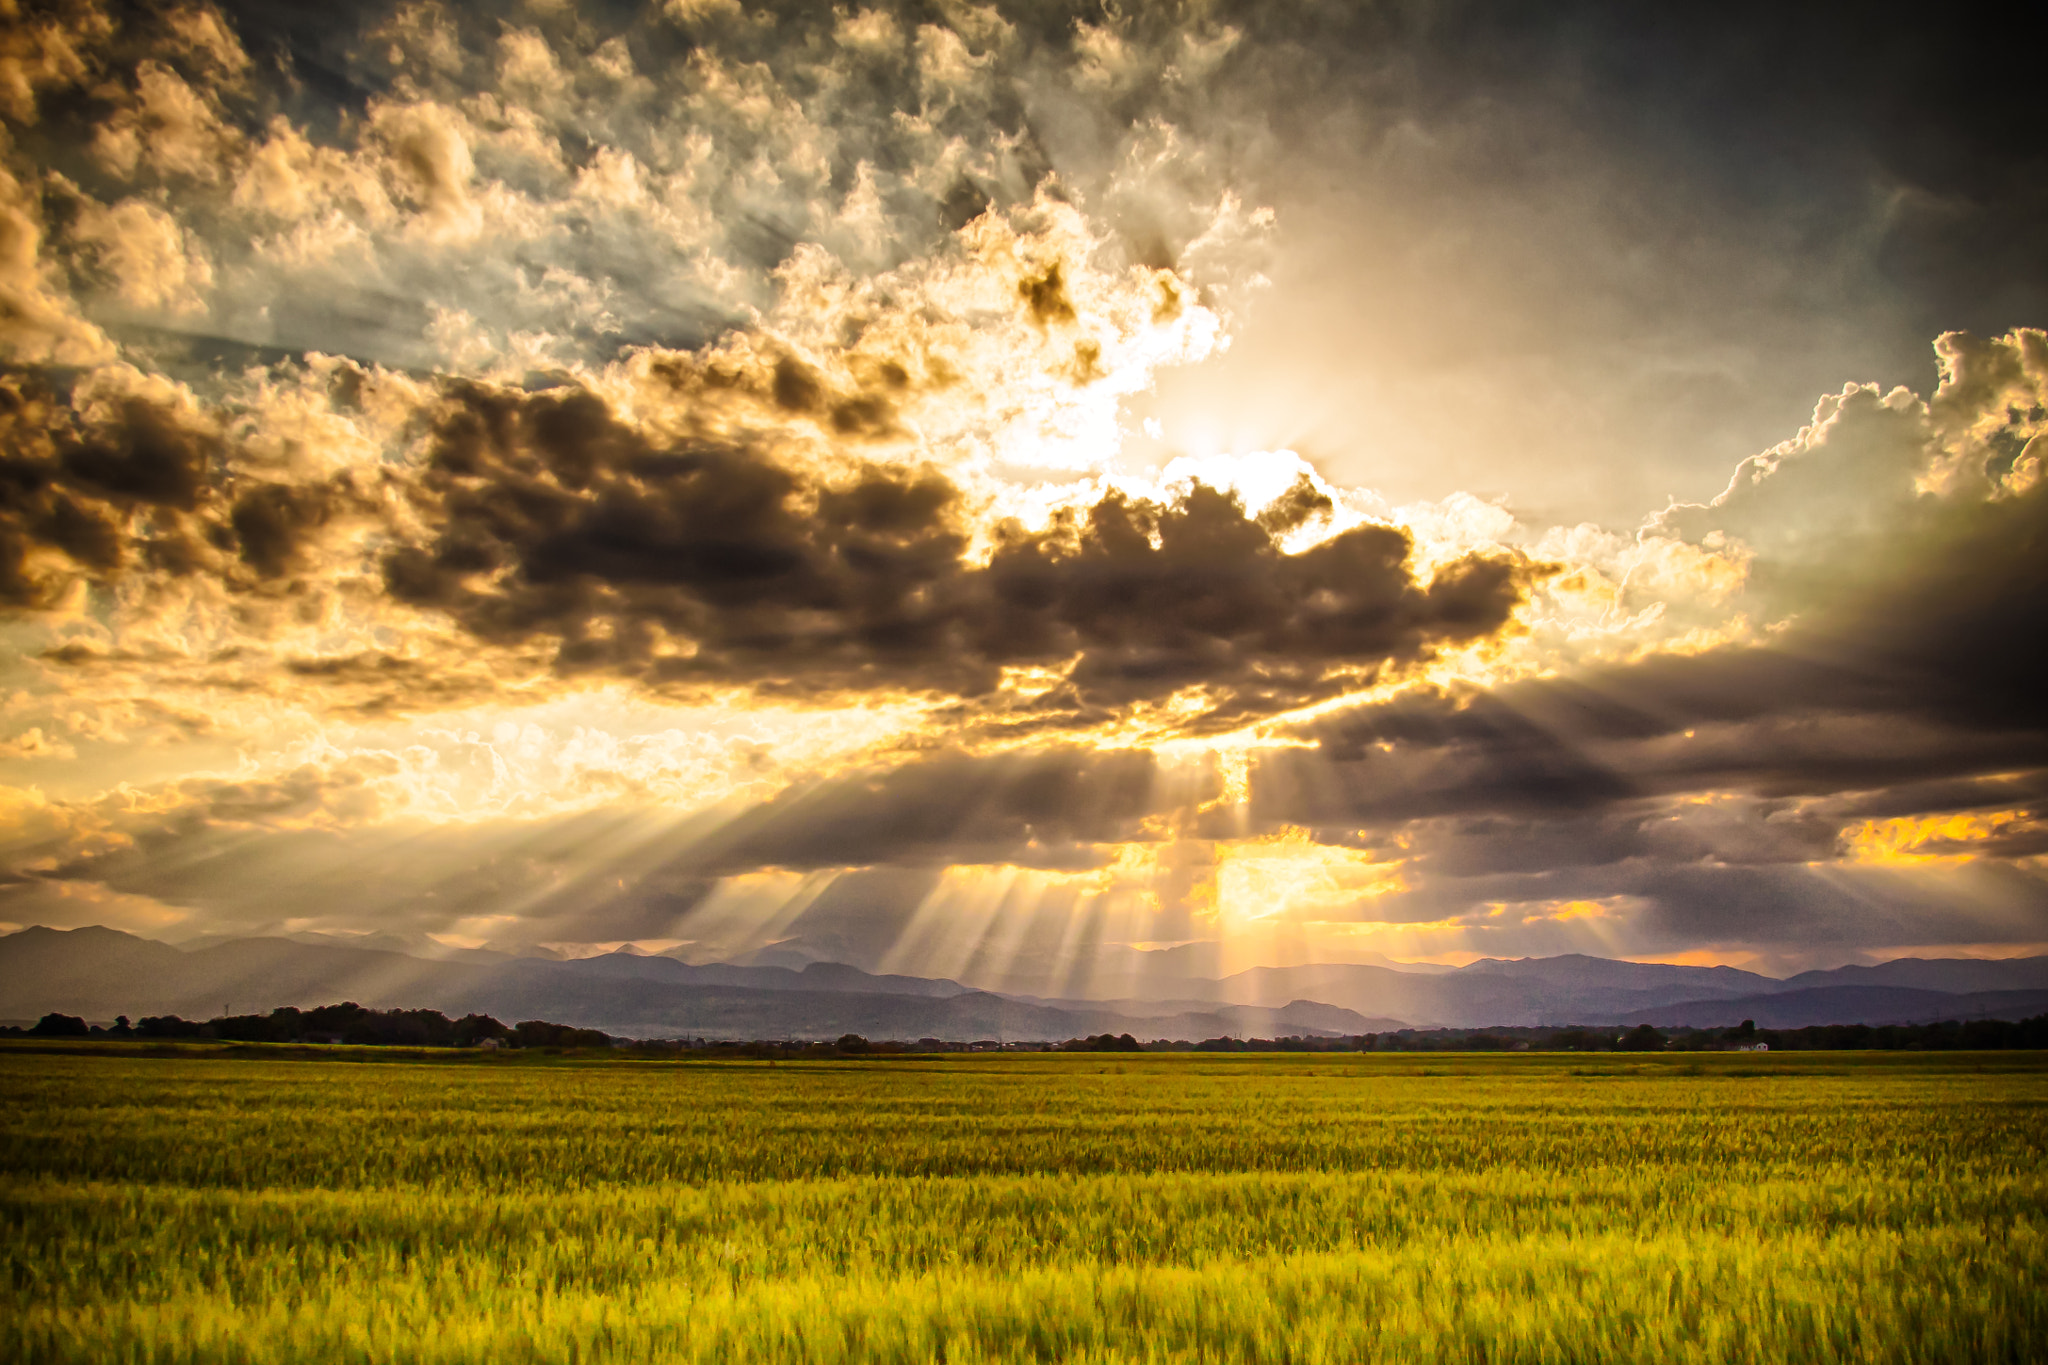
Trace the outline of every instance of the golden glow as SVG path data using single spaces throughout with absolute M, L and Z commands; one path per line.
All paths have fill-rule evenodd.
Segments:
M 1403 859 L 1381 860 L 1364 851 L 1318 843 L 1307 829 L 1285 827 L 1271 834 L 1217 845 L 1214 873 L 1216 919 L 1225 928 L 1281 918 L 1319 920 L 1353 918 L 1361 904 L 1408 889 L 1402 875 Z
M 1964 864 L 1974 860 L 1982 850 L 1973 847 L 2035 825 L 2031 813 L 2023 809 L 1988 812 L 1969 812 L 1865 821 L 1842 830 L 1842 839 L 1855 863 L 1877 866 L 1914 867 Z
M 2048 458 L 2043 334 L 1939 342 L 1946 373 L 1935 398 L 1853 387 L 1823 400 L 1812 425 L 1749 464 L 1723 500 L 1597 525 L 1492 492 L 1537 449 L 1582 479 L 1569 390 L 1526 405 L 1476 390 L 1389 383 L 1521 346 L 1346 317 L 1302 327 L 1287 350 L 1303 388 L 1375 390 L 1427 432 L 1487 433 L 1421 461 L 1391 427 L 1311 444 L 1311 422 L 1226 367 L 1288 226 L 1230 184 L 1231 163 L 1134 85 L 1100 125 L 1102 172 L 1045 169 L 989 112 L 1023 87 L 1086 100 L 1091 67 L 1050 40 L 1006 44 L 973 5 L 920 10 L 919 32 L 958 57 L 894 91 L 853 47 L 797 41 L 797 14 L 753 57 L 691 36 L 691 60 L 644 72 L 571 6 L 535 0 L 516 39 L 457 7 L 405 6 L 387 28 L 337 37 L 397 72 L 357 114 L 272 98 L 269 69 L 220 18 L 215 60 L 175 63 L 192 117 L 158 118 L 135 65 L 185 10 L 130 5 L 118 26 L 87 3 L 36 19 L 70 56 L 6 92 L 0 167 L 0 382 L 63 366 L 47 400 L 5 394 L 8 447 L 48 444 L 47 508 L 0 517 L 0 536 L 38 587 L 0 626 L 0 869 L 68 917 L 88 903 L 137 926 L 204 913 L 71 875 L 95 859 L 147 862 L 164 897 L 235 896 L 193 874 L 224 845 L 289 849 L 263 877 L 330 875 L 367 851 L 407 871 L 360 919 L 409 921 L 451 947 L 535 939 L 575 952 L 628 941 L 717 958 L 794 939 L 841 877 L 889 879 L 886 958 L 904 971 L 997 971 L 1041 953 L 1054 980 L 1080 980 L 1104 945 L 1227 943 L 1226 963 L 1375 951 L 1453 962 L 1498 945 L 1621 952 L 1647 917 L 1630 897 L 1465 873 L 1443 851 L 1489 798 L 1486 741 L 1375 738 L 1361 763 L 1317 750 L 1316 723 L 1428 695 L 1540 711 L 1504 684 L 1555 677 L 1637 703 L 1587 667 L 1773 641 L 1813 603 L 1774 593 L 1770 537 L 1828 500 L 1765 477 L 1868 428 L 1909 442 L 1856 457 L 1925 499 L 2021 497 Z M 578 607 L 470 621 L 458 603 L 523 580 L 518 553 L 446 543 L 432 560 L 460 589 L 399 592 L 393 566 L 477 507 L 436 491 L 467 384 L 529 397 L 580 388 L 639 451 L 725 447 L 796 489 L 781 510 L 803 523 L 877 470 L 943 482 L 931 552 L 899 599 L 823 585 L 726 633 L 749 640 L 883 638 L 1027 531 L 1079 517 L 1109 495 L 1166 506 L 1201 485 L 1227 492 L 1266 529 L 1242 532 L 1263 567 L 1369 524 L 1406 537 L 1408 578 L 1389 569 L 1387 644 L 1259 643 L 1276 701 L 1241 684 L 1258 629 L 1223 609 L 1149 682 L 1142 657 L 1092 691 L 1090 670 L 1129 641 L 1070 622 L 953 675 L 957 637 L 848 655 L 766 646 L 721 674 L 711 590 L 667 580 L 661 553 L 623 573 L 567 554 L 556 584 Z M 1646 782 L 1639 830 L 1680 841 L 1699 866 L 1952 867 L 1986 860 L 2041 875 L 2027 794 L 1983 798 L 2012 809 L 1863 820 L 1826 849 L 1778 837 L 1819 806 L 1772 810 L 1718 767 L 1686 789 Z M 883 786 L 933 760 L 1008 775 L 1069 749 L 1146 752 L 1156 761 L 1145 799 L 1062 826 L 1026 793 L 932 797 L 919 836 L 690 861 L 727 832 L 840 780 Z M 55 451 L 136 406 L 193 433 L 205 491 L 151 504 L 131 488 L 98 496 Z M 1514 559 L 1526 602 L 1419 620 L 1437 570 L 1474 554 Z M 342 345 L 244 366 L 157 368 L 180 333 L 260 348 Z M 1410 820 L 1381 791 L 1347 808 L 1379 763 L 1391 779 L 1478 788 Z M 538 460 L 493 493 L 572 504 L 590 490 Z M 1538 739 L 1598 767 L 1621 745 L 1518 711 Z M 1283 818 L 1260 781 L 1282 770 L 1329 784 Z M 295 509 L 265 570 L 252 489 Z M 456 30 L 478 24 L 519 66 L 464 66 Z M 1737 743 L 1680 715 L 1645 750 Z M 1186 55 L 1212 23 L 1196 5 L 1159 51 Z M 291 928 L 359 931 L 294 906 L 257 912 Z M 629 504 L 658 482 L 633 462 L 610 497 Z M 2010 474 L 1986 476 L 1986 451 L 2017 438 Z M 787 237 L 766 265 L 745 219 Z M 1556 349 L 1600 370 L 1621 348 Z M 1850 520 L 1890 515 L 1873 492 Z M 121 544 L 95 561 L 93 527 Z
M 1547 913 L 1529 913 L 1522 916 L 1522 923 L 1529 924 L 1544 922 L 1562 923 L 1574 920 L 1605 919 L 1611 916 L 1611 908 L 1596 901 L 1582 900 L 1572 900 L 1558 904 Z

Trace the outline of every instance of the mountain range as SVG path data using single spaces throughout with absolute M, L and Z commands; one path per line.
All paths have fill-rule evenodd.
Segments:
M 483 1012 L 511 1022 L 535 1017 L 631 1037 L 829 1038 L 852 1032 L 875 1038 L 1038 1041 L 1126 1031 L 1142 1039 L 1301 1035 L 1338 1036 L 1400 1029 L 1583 1025 L 1730 1026 L 1748 1018 L 1765 1028 L 2027 1016 L 2048 1012 L 2048 959 L 1910 959 L 1774 978 L 1733 968 L 1634 963 L 1579 955 L 1517 960 L 1484 959 L 1456 969 L 1388 961 L 1258 968 L 1223 976 L 1193 975 L 1206 960 L 1186 954 L 1170 963 L 1142 963 L 1143 993 L 1104 999 L 1035 996 L 814 960 L 799 966 L 755 962 L 699 964 L 630 950 L 570 960 L 456 950 L 436 957 L 309 936 L 211 939 L 176 946 L 96 926 L 65 931 L 35 926 L 0 938 L 0 1019 L 31 1020 L 53 1010 L 98 1020 L 166 1014 L 196 1018 L 352 1001 L 375 1008 L 435 1008 L 451 1015 Z

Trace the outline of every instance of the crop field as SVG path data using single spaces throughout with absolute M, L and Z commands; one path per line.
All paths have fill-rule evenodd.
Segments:
M 2040 1054 L 1807 1054 L 1800 1056 L 999 1056 L 772 1064 L 518 1058 L 302 1060 L 245 1048 L 220 1051 L 0 1050 L 0 1358 L 12 1361 L 1487 1361 L 2037 1361 L 2048 1357 L 2048 1061 Z

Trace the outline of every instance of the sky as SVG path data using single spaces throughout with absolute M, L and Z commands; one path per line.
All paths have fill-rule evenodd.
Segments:
M 2048 188 L 2024 44 L 1994 42 L 1966 7 L 1470 3 L 861 4 L 0 4 L 0 926 L 104 924 L 159 938 L 312 933 L 424 952 L 672 951 L 691 960 L 820 961 L 1064 993 L 1112 994 L 1141 951 L 1189 946 L 1216 970 L 1317 961 L 1463 961 L 1572 952 L 1784 972 L 1895 957 L 2048 952 L 2048 722 L 2039 675 L 2048 611 Z

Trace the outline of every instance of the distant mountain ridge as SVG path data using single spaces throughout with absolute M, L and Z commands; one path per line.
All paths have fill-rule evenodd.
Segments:
M 1427 975 L 1376 966 L 1350 965 L 1252 969 L 1215 981 L 1210 999 L 1255 1005 L 1305 997 L 1358 1011 L 1407 1019 L 1413 1026 L 1462 1028 L 1651 1023 L 1681 1026 L 1693 1018 L 1751 1018 L 1771 1028 L 1816 1023 L 1885 1023 L 1992 1017 L 1986 1010 L 2041 1012 L 2048 1007 L 2048 955 L 2017 959 L 1903 959 L 1876 967 L 1849 966 L 1779 979 L 1734 968 L 1635 963 L 1573 954 L 1541 959 L 1482 959 L 1447 973 Z M 1799 1005 L 1771 1006 L 1769 1000 L 1796 993 Z M 1802 1024 L 1767 1022 L 1796 1014 Z M 1885 995 L 1875 985 L 1906 993 Z
M 98 1019 L 173 1014 L 199 1018 L 350 1000 L 374 1008 L 426 1007 L 454 1015 L 480 1011 L 510 1022 L 534 1017 L 629 1037 L 830 1038 L 851 1032 L 879 1038 L 1055 1040 L 1101 1033 L 1144 1032 L 1147 1037 L 1273 1036 L 1277 1034 L 1348 1035 L 1401 1027 L 1398 1020 L 1369 1018 L 1316 1002 L 1272 1008 L 1227 1005 L 1138 1019 L 1091 1002 L 1044 1003 L 974 991 L 955 982 L 873 975 L 841 964 L 813 964 L 803 969 L 686 964 L 672 958 L 619 953 L 564 961 L 512 958 L 490 963 L 435 961 L 387 951 L 262 938 L 211 941 L 191 951 L 101 927 L 64 931 L 36 927 L 0 938 L 0 1018 L 32 1019 L 53 1010 Z
M 1639 1011 L 1616 1022 L 1625 1024 L 1648 1023 L 1670 1027 L 1716 1028 L 1734 1026 L 1746 1019 L 1763 1028 L 1788 1029 L 1839 1023 L 1911 1024 L 1988 1019 L 2017 1020 L 2048 1013 L 2048 990 L 2000 990 L 1954 993 L 1906 987 L 1854 984 L 1787 990 L 1768 995 L 1693 1002 Z
M 1107 1032 L 1150 1038 L 1358 1034 L 1402 1029 L 1635 1024 L 1721 1028 L 1750 1018 L 1763 1027 L 2023 1017 L 2048 1011 L 2048 959 L 1914 959 L 1804 973 L 1782 980 L 1733 968 L 1634 963 L 1577 955 L 1521 960 L 1485 959 L 1454 969 L 1365 963 L 1256 968 L 1217 978 L 1154 972 L 1155 994 L 1101 999 L 990 991 L 954 980 L 872 973 L 851 965 L 794 958 L 795 965 L 685 962 L 674 956 L 627 951 L 569 960 L 457 949 L 436 958 L 306 936 L 202 940 L 180 947 L 96 926 L 66 931 L 35 927 L 0 937 L 0 1019 L 32 1019 L 53 1010 L 99 1019 L 172 1013 L 198 1018 L 351 1000 L 375 1008 L 421 1007 L 491 1014 L 510 1023 L 533 1017 L 635 1037 L 828 1038 L 851 1032 L 879 1038 L 1054 1040 Z M 1186 966 L 1214 960 L 1214 954 L 1180 954 Z

